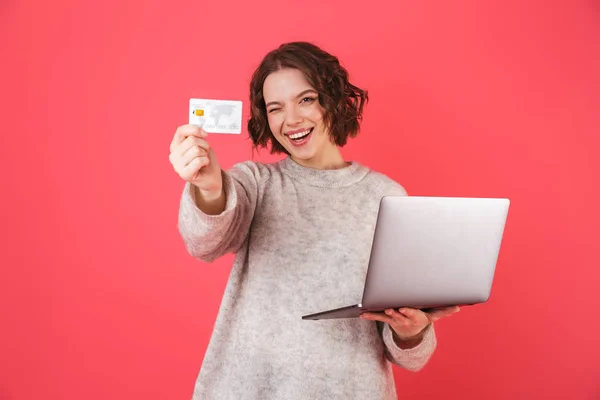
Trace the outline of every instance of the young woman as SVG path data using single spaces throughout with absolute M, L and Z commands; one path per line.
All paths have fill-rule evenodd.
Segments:
M 282 161 L 266 164 L 244 161 L 227 171 L 221 169 L 206 132 L 194 126 L 184 125 L 177 129 L 170 147 L 170 161 L 181 178 L 186 181 L 180 205 L 179 229 L 190 255 L 208 263 L 229 252 L 237 254 L 194 392 L 194 399 L 397 399 L 391 363 L 413 371 L 421 369 L 430 358 L 436 345 L 433 322 L 459 310 L 456 306 L 428 314 L 416 309 L 389 309 L 382 315 L 364 313 L 360 319 L 302 320 L 302 315 L 354 303 L 361 297 L 379 203 L 382 195 L 406 195 L 404 188 L 384 175 L 341 156 L 340 148 L 358 132 L 367 93 L 349 82 L 347 73 L 335 57 L 310 43 L 296 42 L 283 45 L 267 54 L 253 76 L 250 87 L 251 118 L 247 128 L 255 146 L 270 147 L 272 152 L 286 154 Z

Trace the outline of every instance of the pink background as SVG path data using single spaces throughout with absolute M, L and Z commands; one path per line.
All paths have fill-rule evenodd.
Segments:
M 395 369 L 400 399 L 600 399 L 598 266 L 600 89 L 600 4 L 596 1 L 421 2 L 417 1 L 360 2 L 355 0 L 306 2 L 267 1 L 248 2 L 76 1 L 41 2 L 6 0 L 0 4 L 1 177 L 2 275 L 0 282 L 0 400 L 49 399 L 189 399 L 209 338 L 233 257 L 228 256 L 209 266 L 195 261 L 186 252 L 175 226 L 182 183 L 168 162 L 169 143 L 177 126 L 186 123 L 189 97 L 242 99 L 247 119 L 249 76 L 265 53 L 286 40 L 310 40 L 339 56 L 355 83 L 369 90 L 370 98 L 361 135 L 344 149 L 344 155 L 395 178 L 413 195 L 508 196 L 513 201 L 490 302 L 467 310 L 438 324 L 439 348 L 429 365 L 417 374 Z M 216 136 L 211 140 L 224 167 L 253 156 L 245 128 L 242 136 Z M 263 151 L 255 160 L 276 160 Z

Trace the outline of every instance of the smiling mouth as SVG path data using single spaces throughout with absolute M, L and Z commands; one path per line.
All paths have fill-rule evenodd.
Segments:
M 314 128 L 310 128 L 305 130 L 291 134 L 286 134 L 290 140 L 299 142 L 300 141 L 308 136 L 312 132 Z

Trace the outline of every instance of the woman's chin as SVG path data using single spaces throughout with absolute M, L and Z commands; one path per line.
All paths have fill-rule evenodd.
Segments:
M 309 161 L 314 158 L 314 152 L 312 151 L 306 151 L 305 149 L 301 150 L 295 149 L 291 149 L 287 150 L 290 152 L 292 158 L 297 161 L 305 161 L 303 162 Z

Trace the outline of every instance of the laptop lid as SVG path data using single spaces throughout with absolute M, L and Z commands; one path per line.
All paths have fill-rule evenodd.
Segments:
M 381 199 L 361 306 L 369 310 L 379 310 L 402 307 L 427 308 L 451 305 L 467 305 L 485 302 L 489 298 L 510 202 L 502 198 L 468 198 L 401 196 L 386 196 Z

